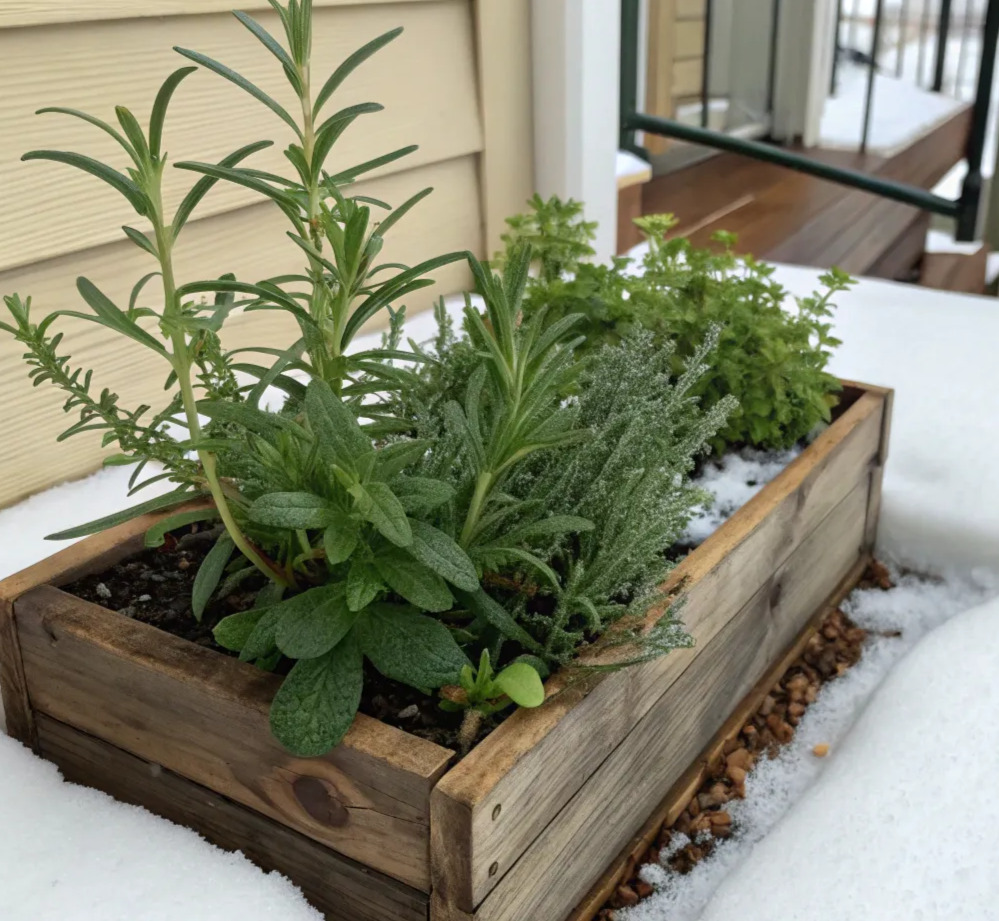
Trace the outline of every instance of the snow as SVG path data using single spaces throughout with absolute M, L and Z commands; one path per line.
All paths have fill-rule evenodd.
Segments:
M 944 95 L 924 90 L 905 79 L 900 79 L 876 72 L 872 108 L 868 152 L 891 156 L 953 115 L 963 106 L 961 102 Z M 837 94 L 826 100 L 821 121 L 818 144 L 821 148 L 856 150 L 861 142 L 868 73 L 867 67 L 843 61 L 837 72 Z
M 616 176 L 618 180 L 641 177 L 643 179 L 651 174 L 650 164 L 632 152 L 619 150 L 616 155 Z
M 708 463 L 704 470 L 692 481 L 694 485 L 711 493 L 712 502 L 696 512 L 681 540 L 693 546 L 701 544 L 730 517 L 779 474 L 800 452 L 797 447 L 784 451 L 764 451 L 749 449 L 731 453 Z
M 36 757 L 20 744 L 0 734 L 0 829 L 0 917 L 5 921 L 285 921 L 321 921 L 322 914 L 307 904 L 300 891 L 279 874 L 263 872 L 241 854 L 222 851 L 205 842 L 196 833 L 158 818 L 140 808 L 121 803 L 97 791 L 64 782 L 55 766 Z
M 999 314 L 995 299 L 936 291 L 864 278 L 854 289 L 837 295 L 833 332 L 844 342 L 834 354 L 830 369 L 841 377 L 896 388 L 889 459 L 885 474 L 878 550 L 883 554 L 929 572 L 953 567 L 999 566 L 999 480 L 992 463 L 999 449 L 999 365 L 995 360 L 995 343 L 999 341 Z M 817 270 L 778 265 L 776 278 L 796 295 L 805 295 L 815 289 Z
M 895 918 L 983 920 L 992 916 L 980 898 L 994 899 L 994 855 L 999 847 L 999 818 L 993 805 L 976 792 L 987 790 L 999 766 L 999 735 L 992 717 L 999 699 L 999 648 L 994 640 L 999 624 L 999 582 L 994 574 L 980 573 L 940 580 L 896 574 L 897 587 L 888 593 L 875 589 L 855 591 L 844 607 L 857 623 L 874 633 L 902 632 L 901 637 L 871 636 L 860 663 L 826 686 L 800 722 L 793 739 L 774 760 L 762 759 L 746 780 L 746 798 L 727 804 L 735 833 L 684 877 L 662 866 L 645 866 L 640 875 L 657 890 L 636 908 L 617 912 L 618 921 L 839 921 L 888 921 Z M 819 760 L 811 751 L 820 742 L 830 745 L 830 756 Z

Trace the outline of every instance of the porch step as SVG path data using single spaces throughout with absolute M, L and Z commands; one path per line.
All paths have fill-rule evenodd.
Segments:
M 943 290 L 975 294 L 985 294 L 988 248 L 983 244 L 975 253 L 941 252 L 925 253 L 922 260 L 919 281 L 920 286 Z
M 675 233 L 690 237 L 696 245 L 707 245 L 713 233 L 722 229 L 739 235 L 739 250 L 766 259 L 827 268 L 835 264 L 852 273 L 911 280 L 922 253 L 921 240 L 925 235 L 927 216 L 917 209 L 776 166 L 731 154 L 721 154 L 685 169 L 655 179 L 644 188 L 643 212 L 671 211 L 681 218 Z M 971 122 L 971 107 L 964 108 L 901 152 L 887 159 L 843 152 L 809 150 L 808 154 L 831 164 L 859 170 L 927 189 L 932 188 L 962 157 Z

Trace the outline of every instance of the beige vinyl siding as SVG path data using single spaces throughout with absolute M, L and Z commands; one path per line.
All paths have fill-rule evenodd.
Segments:
M 150 258 L 121 236 L 119 225 L 144 226 L 115 192 L 95 179 L 61 164 L 19 161 L 22 151 L 38 147 L 79 151 L 124 166 L 110 139 L 89 125 L 61 115 L 34 116 L 34 109 L 46 105 L 74 106 L 112 121 L 114 104 L 127 104 L 144 123 L 161 79 L 186 62 L 171 46 L 189 46 L 224 61 L 287 104 L 278 66 L 239 24 L 223 11 L 235 0 L 100 0 L 70 4 L 44 2 L 0 4 L 0 178 L 0 294 L 31 295 L 38 311 L 85 308 L 75 289 L 75 277 L 86 274 L 118 303 L 126 302 L 133 282 L 154 267 Z M 357 46 L 400 24 L 404 35 L 353 74 L 326 111 L 364 101 L 381 102 L 386 111 L 360 118 L 343 137 L 333 165 L 348 166 L 416 142 L 420 150 L 369 175 L 354 189 L 397 205 L 426 185 L 436 190 L 389 233 L 383 258 L 411 264 L 444 252 L 469 249 L 482 256 L 495 245 L 505 216 L 519 209 L 532 190 L 529 46 L 527 0 L 406 0 L 400 2 L 316 0 L 315 72 L 324 76 Z M 11 434 L 0 458 L 0 506 L 98 467 L 104 452 L 86 433 L 56 446 L 53 439 L 69 423 L 59 410 L 63 398 L 48 386 L 31 388 L 16 343 L 0 336 L 0 430 Z M 219 184 L 201 204 L 181 236 L 176 265 L 181 280 L 214 277 L 229 271 L 248 281 L 302 269 L 301 252 L 284 237 L 284 219 L 274 206 L 246 190 Z M 289 130 L 273 113 L 215 75 L 202 70 L 184 81 L 174 98 L 164 140 L 171 159 L 216 160 L 258 137 L 278 142 L 249 161 L 263 169 L 290 170 L 280 151 L 291 139 Z M 123 406 L 161 402 L 165 371 L 151 355 L 82 320 L 62 322 L 73 366 L 96 367 L 96 384 L 120 392 Z M 225 336 L 227 346 L 290 342 L 296 331 L 280 314 L 260 312 L 233 318 Z M 427 307 L 437 296 L 467 287 L 468 268 L 460 262 L 435 272 L 436 285 L 412 295 L 409 312 Z M 167 183 L 168 211 L 197 177 L 174 169 Z M 244 2 L 239 8 L 256 10 L 269 28 L 276 19 L 264 2 Z
M 144 226 L 121 196 L 90 176 L 61 164 L 18 160 L 22 151 L 38 148 L 74 149 L 123 168 L 126 158 L 112 138 L 83 121 L 59 114 L 34 115 L 39 107 L 55 105 L 76 108 L 114 122 L 114 104 L 125 104 L 144 122 L 163 77 L 188 62 L 171 49 L 173 45 L 197 49 L 238 70 L 293 112 L 293 100 L 278 63 L 228 13 L 152 20 L 129 20 L 0 31 L 0 123 L 6 127 L 0 142 L 0 181 L 5 219 L 0 225 L 0 270 L 49 258 L 66 251 L 120 239 L 122 223 Z M 326 75 L 356 47 L 398 24 L 406 30 L 391 45 L 356 71 L 327 105 L 328 114 L 348 105 L 371 101 L 385 105 L 385 111 L 360 117 L 343 136 L 330 162 L 333 167 L 351 165 L 413 143 L 419 150 L 380 169 L 383 175 L 476 152 L 482 149 L 482 131 L 477 100 L 471 10 L 467 0 L 321 9 L 315 13 L 315 73 Z M 294 135 L 276 115 L 230 83 L 203 68 L 182 83 L 171 106 L 163 141 L 173 163 L 185 160 L 216 162 L 242 145 L 265 137 L 276 143 L 247 161 L 260 169 L 286 173 L 291 169 L 282 152 Z M 200 205 L 195 215 L 200 219 L 256 203 L 257 192 L 221 182 Z M 198 177 L 186 170 L 167 169 L 164 206 L 171 211 Z M 274 12 L 258 17 L 272 32 L 281 29 Z
M 649 0 L 646 99 L 645 110 L 652 115 L 669 118 L 675 117 L 678 105 L 700 95 L 704 67 L 703 48 L 705 32 L 705 0 Z M 651 153 L 660 154 L 667 150 L 673 142 L 665 138 L 647 135 L 644 142 Z
M 18 27 L 67 22 L 176 16 L 190 14 L 226 13 L 234 8 L 233 0 L 4 0 L 0 6 L 0 28 Z M 267 0 L 241 0 L 236 8 L 250 13 L 270 9 Z M 355 5 L 359 0 L 313 0 L 313 9 Z M 363 0 L 368 5 L 397 4 L 403 2 L 418 2 L 418 0 Z

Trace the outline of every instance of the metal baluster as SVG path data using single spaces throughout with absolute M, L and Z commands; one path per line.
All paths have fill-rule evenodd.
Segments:
M 709 80 L 711 56 L 710 51 L 712 28 L 712 0 L 706 0 L 705 8 L 704 27 L 703 62 L 701 96 L 701 126 L 706 129 L 709 125 L 709 109 L 710 103 Z
M 954 97 L 958 99 L 962 98 L 963 77 L 968 55 L 968 45 L 973 21 L 977 21 L 977 15 L 973 16 L 977 11 L 972 0 L 966 0 L 964 12 L 964 19 L 959 50 L 957 66 L 954 81 Z
M 619 95 L 620 103 L 620 119 L 619 148 L 636 153 L 645 154 L 644 150 L 638 146 L 635 129 L 629 125 L 629 119 L 637 114 L 639 81 L 638 64 L 639 57 L 638 50 L 640 31 L 640 0 L 621 0 L 621 30 L 620 81 Z
M 839 61 L 840 39 L 840 34 L 843 17 L 843 0 L 837 0 L 836 13 L 836 18 L 834 32 L 834 44 L 830 83 L 830 88 L 829 92 L 830 96 L 835 96 L 836 90 L 838 65 Z
M 772 11 L 771 24 L 769 64 L 767 98 L 767 116 L 772 115 L 774 106 L 776 87 L 776 66 L 778 50 L 779 25 L 780 21 L 781 0 L 772 0 L 771 13 Z
M 877 63 L 883 12 L 884 0 L 877 0 L 876 6 L 874 27 L 866 92 L 863 126 L 860 148 L 860 153 L 866 153 L 869 139 Z
M 922 0 L 923 4 L 922 11 L 919 35 L 919 43 L 917 63 L 917 73 L 916 84 L 921 87 L 924 82 L 924 74 L 926 55 L 926 46 L 930 20 L 931 4 L 932 0 Z
M 942 0 L 938 21 L 937 38 L 936 59 L 932 89 L 935 92 L 941 92 L 943 83 L 951 16 L 951 0 Z
M 896 47 L 896 77 L 900 78 L 903 76 L 906 38 L 908 23 L 908 18 L 909 0 L 902 0 L 898 15 L 898 39 Z
M 956 237 L 960 241 L 969 241 L 975 239 L 982 186 L 982 159 L 988 122 L 997 47 L 999 43 L 999 0 L 989 0 L 986 12 L 982 43 L 982 50 L 971 126 L 966 152 L 968 167 L 959 202 Z

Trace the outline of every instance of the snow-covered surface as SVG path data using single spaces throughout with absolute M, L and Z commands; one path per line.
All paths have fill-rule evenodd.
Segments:
M 868 151 L 889 157 L 952 116 L 963 104 L 945 95 L 926 91 L 907 80 L 877 72 L 875 80 Z M 837 94 L 826 101 L 820 125 L 819 146 L 828 149 L 856 150 L 861 140 L 868 71 L 866 67 L 844 62 L 839 67 Z
M 875 633 L 902 631 L 901 637 L 872 636 L 858 665 L 825 687 L 777 758 L 761 760 L 746 780 L 746 798 L 727 805 L 736 833 L 684 877 L 655 864 L 640 871 L 657 892 L 634 909 L 618 912 L 619 921 L 874 921 L 996 918 L 994 857 L 999 851 L 999 818 L 984 792 L 999 769 L 999 735 L 992 716 L 999 700 L 998 600 L 975 609 L 999 589 L 995 575 L 983 574 L 930 581 L 908 574 L 889 593 L 876 589 L 855 592 L 845 607 L 858 624 Z M 830 746 L 830 756 L 819 760 L 811 752 L 820 742 Z
M 19 744 L 0 733 L 0 911 L 2 921 L 321 921 L 322 915 L 306 902 L 300 891 L 279 874 L 263 872 L 241 854 L 225 852 L 208 844 L 194 832 L 160 819 L 142 809 L 120 803 L 99 792 L 63 782 L 55 766 L 40 759 Z
M 958 242 L 952 234 L 940 230 L 932 229 L 927 232 L 925 244 L 925 251 L 929 253 L 955 253 L 969 255 L 977 253 L 983 244 L 979 241 L 965 242 Z
M 710 504 L 698 511 L 689 524 L 683 538 L 684 542 L 696 546 L 702 543 L 730 517 L 779 474 L 800 452 L 796 447 L 786 451 L 772 452 L 747 449 L 737 453 L 731 453 L 715 461 L 710 461 L 700 475 L 693 480 L 694 484 L 710 493 L 713 499 Z
M 851 600 L 862 625 L 902 627 L 904 638 L 878 640 L 850 676 L 830 685 L 804 719 L 794 745 L 776 762 L 766 762 L 748 782 L 765 793 L 738 806 L 744 845 L 726 847 L 686 878 L 685 889 L 641 907 L 640 921 L 696 918 L 713 890 L 726 879 L 704 917 L 719 921 L 839 917 L 881 920 L 896 917 L 935 919 L 990 917 L 973 902 L 950 902 L 975 898 L 984 860 L 996 852 L 996 817 L 985 793 L 996 773 L 995 691 L 987 686 L 995 674 L 995 606 L 956 621 L 901 666 L 851 730 L 865 699 L 919 635 L 999 590 L 999 479 L 993 471 L 999 441 L 999 371 L 992 355 L 999 335 L 996 301 L 867 280 L 837 298 L 836 334 L 844 340 L 832 368 L 842 376 L 897 388 L 890 458 L 884 485 L 880 552 L 890 557 L 948 576 L 938 583 L 907 576 L 894 593 L 860 593 Z M 9 740 L 0 739 L 0 825 L 6 833 L 0 848 L 0 917 L 5 921 L 115 921 L 129 919 L 295 919 L 315 917 L 290 885 L 214 848 L 175 826 L 59 781 L 54 771 Z M 51 552 L 36 521 L 49 531 L 125 504 L 125 472 L 119 468 L 42 495 L 0 514 L 0 573 L 5 574 Z M 779 265 L 776 277 L 795 294 L 811 293 L 817 271 Z M 817 740 L 833 744 L 833 756 L 821 763 L 807 754 Z M 419 340 L 432 334 L 432 319 L 421 315 L 408 330 Z M 895 895 L 888 910 L 880 911 L 881 888 Z M 893 770 L 872 762 L 870 752 L 889 760 Z
M 834 355 L 830 370 L 842 377 L 896 388 L 889 461 L 886 470 L 879 540 L 881 552 L 931 572 L 950 566 L 999 568 L 999 481 L 993 460 L 999 452 L 999 368 L 994 347 L 999 340 L 999 311 L 996 300 L 865 279 L 850 291 L 836 295 L 835 334 L 844 342 Z M 818 272 L 812 269 L 778 266 L 776 278 L 794 293 L 802 296 L 813 290 Z
M 631 182 L 644 181 L 651 177 L 651 168 L 650 164 L 632 152 L 619 150 L 616 155 L 616 175 L 619 185 Z

